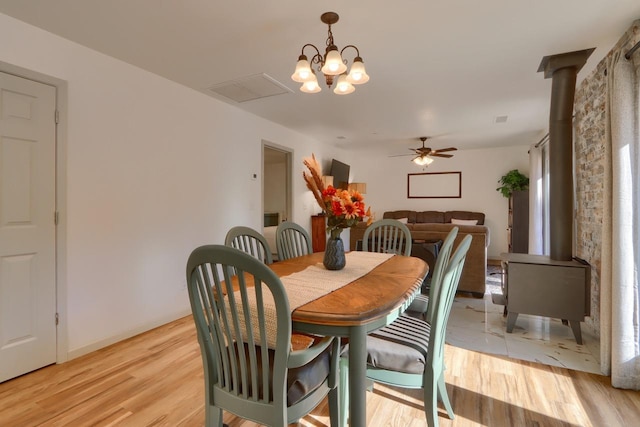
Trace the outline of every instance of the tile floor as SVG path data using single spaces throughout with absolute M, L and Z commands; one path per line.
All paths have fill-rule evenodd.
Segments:
M 599 355 L 599 341 L 582 327 L 583 345 L 577 345 L 570 327 L 562 324 L 561 320 L 529 315 L 519 315 L 513 333 L 506 333 L 506 319 L 503 315 L 504 306 L 494 304 L 491 299 L 491 292 L 500 292 L 500 276 L 498 267 L 490 267 L 487 279 L 487 291 L 483 299 L 456 295 L 447 329 L 447 343 L 458 347 L 481 352 L 502 355 L 517 359 L 532 361 L 571 369 L 600 374 Z

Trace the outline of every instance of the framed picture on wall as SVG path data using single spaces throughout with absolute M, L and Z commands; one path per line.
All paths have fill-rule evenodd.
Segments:
M 407 198 L 461 198 L 461 172 L 436 172 L 432 173 L 409 173 L 407 179 Z

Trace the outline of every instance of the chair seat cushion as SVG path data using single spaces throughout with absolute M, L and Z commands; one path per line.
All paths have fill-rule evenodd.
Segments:
M 412 302 L 407 309 L 406 314 L 415 317 L 416 314 L 420 315 L 426 313 L 428 308 L 429 298 L 427 295 L 419 294 L 421 295 L 416 296 Z
M 292 406 L 300 401 L 311 392 L 318 388 L 329 376 L 330 368 L 330 350 L 330 346 L 326 349 L 310 362 L 298 368 L 293 368 L 288 370 L 287 381 L 287 405 Z M 268 349 L 270 370 L 273 369 L 275 350 Z M 259 389 L 262 390 L 262 371 L 261 366 L 258 366 L 258 383 Z M 261 357 L 261 347 L 256 346 L 255 349 L 259 361 Z M 248 357 L 248 346 L 244 342 L 245 355 Z M 270 385 L 270 393 L 274 392 Z M 250 368 L 248 374 L 250 378 Z M 262 395 L 260 390 L 260 399 Z
M 367 362 L 371 367 L 413 374 L 422 374 L 425 366 L 430 332 L 429 324 L 423 320 L 403 315 L 389 325 L 374 332 L 367 336 Z M 348 348 L 344 348 L 343 357 L 347 357 Z
M 287 404 L 290 406 L 297 403 L 310 393 L 319 387 L 328 377 L 330 373 L 330 356 L 331 352 L 329 347 L 310 362 L 301 367 L 289 369 L 287 380 Z

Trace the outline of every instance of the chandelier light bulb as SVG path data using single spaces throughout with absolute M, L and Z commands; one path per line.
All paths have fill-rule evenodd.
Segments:
M 356 57 L 352 65 L 349 73 L 346 79 L 352 84 L 363 84 L 369 81 L 369 77 L 367 74 L 361 57 Z
M 334 93 L 341 95 L 345 95 L 354 92 L 355 88 L 354 87 L 347 79 L 347 78 L 346 74 L 342 74 L 338 79 Z
M 325 63 L 321 70 L 324 74 L 329 75 L 340 75 L 346 71 L 347 67 L 344 63 L 342 58 L 336 47 L 334 45 L 332 50 L 332 47 L 330 46 L 325 58 Z
M 316 74 L 312 72 L 310 77 L 307 81 L 303 82 L 303 84 L 300 90 L 303 92 L 308 93 L 317 93 L 321 91 L 321 89 L 318 83 L 318 81 L 315 75 Z
M 308 81 L 312 75 L 312 71 L 309 63 L 305 55 L 301 55 L 296 65 L 295 72 L 291 77 L 294 81 L 302 83 Z

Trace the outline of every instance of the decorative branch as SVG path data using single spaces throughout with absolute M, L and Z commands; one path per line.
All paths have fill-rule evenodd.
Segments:
M 324 184 L 322 180 L 322 170 L 313 153 L 311 158 L 304 158 L 303 162 L 310 172 L 310 175 L 303 171 L 303 177 L 306 183 L 307 187 L 312 193 L 318 204 L 323 211 L 326 211 L 326 207 L 323 201 Z

